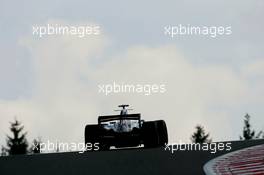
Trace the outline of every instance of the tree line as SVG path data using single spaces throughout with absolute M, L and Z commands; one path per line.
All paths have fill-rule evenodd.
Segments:
M 7 135 L 6 138 L 6 146 L 2 146 L 1 151 L 1 156 L 13 155 L 24 154 L 35 154 L 40 153 L 40 148 L 41 140 L 40 138 L 36 139 L 35 138 L 31 144 L 29 144 L 26 138 L 27 132 L 24 132 L 24 127 L 21 122 L 16 119 L 15 118 L 14 122 L 10 122 L 10 126 L 11 136 Z M 240 140 L 249 140 L 253 139 L 264 138 L 264 134 L 263 131 L 256 132 L 252 127 L 250 123 L 250 115 L 246 114 L 244 118 L 244 124 L 241 137 L 239 135 Z M 197 125 L 194 132 L 191 136 L 191 142 L 196 143 L 210 143 L 212 142 L 212 138 L 210 138 L 210 134 L 206 132 L 204 127 L 201 125 Z
M 263 131 L 256 132 L 252 127 L 250 123 L 250 118 L 251 118 L 249 114 L 246 114 L 244 117 L 244 124 L 241 136 L 239 136 L 240 140 L 250 140 L 255 139 L 264 138 L 264 134 Z M 193 133 L 191 137 L 191 141 L 194 143 L 211 143 L 212 141 L 211 137 L 210 139 L 210 134 L 206 132 L 203 126 L 201 125 L 197 125 L 195 128 L 195 132 Z

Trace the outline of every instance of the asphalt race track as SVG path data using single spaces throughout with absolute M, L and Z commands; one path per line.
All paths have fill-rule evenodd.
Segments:
M 16 156 L 0 157 L 0 175 L 18 175 L 22 174 L 29 175 L 54 175 L 52 174 L 61 175 L 139 175 L 177 175 L 175 174 L 183 175 L 187 174 L 194 175 L 204 174 L 203 167 L 206 163 L 212 159 L 227 153 L 231 151 L 223 151 L 213 154 L 208 151 L 179 151 L 172 153 L 164 150 L 164 148 L 147 149 L 141 148 L 139 149 L 129 149 L 94 152 L 87 152 L 82 154 L 74 152 L 64 153 L 56 153 L 32 155 L 24 155 Z M 256 140 L 252 141 L 240 141 L 232 142 L 232 151 L 234 151 L 252 146 L 264 144 L 264 140 Z

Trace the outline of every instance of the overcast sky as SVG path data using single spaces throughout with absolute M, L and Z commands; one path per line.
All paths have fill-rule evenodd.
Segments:
M 231 1 L 214 1 L 210 0 L 196 1 L 192 0 L 182 1 L 135 1 L 131 2 L 119 1 L 72 1 L 48 0 L 41 2 L 31 0 L 27 1 L 10 1 L 0 0 L 0 123 L 0 144 L 4 144 L 10 121 L 15 117 L 23 122 L 28 133 L 29 140 L 38 136 L 42 137 L 44 141 L 48 139 L 71 142 L 83 141 L 83 135 L 85 124 L 97 122 L 97 115 L 108 114 L 114 114 L 117 105 L 123 103 L 129 103 L 135 112 L 140 112 L 145 120 L 165 119 L 168 126 L 170 142 L 188 141 L 196 124 L 202 124 L 216 141 L 237 139 L 241 132 L 243 124 L 243 116 L 248 112 L 252 117 L 252 125 L 258 130 L 264 130 L 264 52 L 263 35 L 264 28 L 263 15 L 264 1 L 256 0 L 242 2 L 237 0 Z M 82 38 L 59 36 L 51 36 L 40 38 L 32 35 L 32 26 L 47 24 L 78 25 L 100 25 L 101 35 Z M 232 35 L 213 38 L 206 36 L 181 36 L 170 38 L 164 35 L 164 26 L 180 24 L 198 26 L 232 26 Z M 166 85 L 166 93 L 147 96 L 140 94 L 123 93 L 106 96 L 98 92 L 98 85 L 113 82 L 117 82 Z

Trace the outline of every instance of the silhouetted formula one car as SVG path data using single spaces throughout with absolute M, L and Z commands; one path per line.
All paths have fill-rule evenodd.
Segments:
M 99 150 L 108 150 L 112 146 L 117 148 L 126 147 L 133 147 L 143 145 L 147 148 L 163 146 L 168 142 L 168 138 L 167 129 L 165 121 L 161 120 L 153 121 L 147 121 L 141 120 L 141 114 L 127 114 L 127 107 L 130 105 L 119 105 L 122 109 L 120 115 L 98 116 L 98 124 L 94 125 L 86 125 L 85 130 L 85 144 L 92 143 L 92 144 L 99 143 Z

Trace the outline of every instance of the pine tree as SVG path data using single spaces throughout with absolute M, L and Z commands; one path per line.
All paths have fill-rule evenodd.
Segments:
M 22 133 L 22 132 L 24 128 L 19 121 L 15 119 L 14 123 L 10 122 L 11 126 L 10 129 L 13 135 L 13 137 L 7 135 L 7 148 L 6 148 L 9 155 L 24 154 L 25 154 L 28 152 L 27 147 L 28 149 L 28 143 L 26 139 L 26 134 L 28 133 Z
M 191 137 L 191 141 L 194 143 L 211 143 L 212 141 L 213 140 L 209 139 L 209 135 L 211 134 L 207 133 L 206 135 L 204 127 L 200 125 L 197 125 L 195 128 L 196 130 Z
M 1 156 L 7 156 L 7 151 L 5 147 L 3 145 L 1 148 Z
M 262 131 L 260 131 L 255 137 L 255 130 L 251 129 L 250 119 L 250 115 L 248 114 L 245 115 L 244 123 L 243 132 L 243 136 L 240 136 L 240 140 L 248 140 L 255 139 L 260 137 L 262 133 Z
M 41 152 L 41 147 L 40 149 L 41 143 L 41 139 L 40 138 L 38 139 L 34 139 L 32 145 L 31 149 L 30 147 L 31 153 L 35 154 L 40 153 L 41 153 L 40 150 Z

